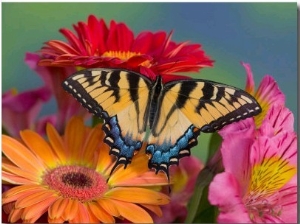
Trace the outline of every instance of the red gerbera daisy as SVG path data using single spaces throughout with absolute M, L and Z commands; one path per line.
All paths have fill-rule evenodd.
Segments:
M 94 15 L 89 15 L 87 24 L 80 21 L 77 25 L 73 25 L 77 35 L 65 28 L 59 30 L 64 35 L 68 42 L 67 43 L 59 40 L 51 40 L 45 43 L 40 51 L 43 58 L 38 65 L 51 66 L 79 66 L 85 68 L 105 67 L 114 68 L 123 68 L 139 72 L 145 74 L 154 80 L 156 74 L 164 75 L 179 72 L 186 72 L 197 71 L 203 67 L 212 66 L 213 61 L 209 58 L 201 48 L 201 44 L 189 44 L 188 42 L 178 43 L 171 41 L 172 32 L 168 35 L 163 31 L 153 33 L 149 31 L 142 32 L 135 37 L 133 32 L 123 23 L 116 23 L 113 19 L 108 27 L 103 19 L 98 20 Z

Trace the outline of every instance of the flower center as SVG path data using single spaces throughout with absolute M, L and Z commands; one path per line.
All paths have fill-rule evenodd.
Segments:
M 48 185 L 52 189 L 58 191 L 63 197 L 75 199 L 83 202 L 90 201 L 97 198 L 101 197 L 107 190 L 108 186 L 104 177 L 93 169 L 85 167 L 73 165 L 65 166 L 58 167 L 45 174 L 44 179 L 44 184 Z
M 122 60 L 122 61 L 126 61 L 135 56 L 139 56 L 142 54 L 138 52 L 124 51 L 107 51 L 102 54 L 103 58 L 104 57 L 118 58 Z M 139 64 L 142 66 L 146 67 L 150 67 L 151 63 L 149 60 L 146 60 Z
M 141 54 L 137 52 L 125 51 L 107 51 L 103 53 L 103 56 L 106 57 L 115 57 L 125 61 L 134 56 L 138 56 L 141 55 Z
M 283 159 L 279 157 L 273 156 L 275 157 L 266 158 L 259 164 L 254 165 L 252 172 L 250 186 L 249 184 L 248 192 L 245 196 L 246 205 L 249 211 L 251 217 L 254 222 L 256 217 L 262 217 L 267 214 L 274 216 L 279 216 L 281 211 L 280 201 L 282 196 L 280 193 L 280 189 L 296 174 L 296 167 L 292 166 L 288 161 Z

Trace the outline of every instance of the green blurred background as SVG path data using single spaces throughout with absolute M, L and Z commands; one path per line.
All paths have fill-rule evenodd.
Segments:
M 297 3 L 2 3 L 2 93 L 13 87 L 21 91 L 40 86 L 42 82 L 23 62 L 25 51 L 33 52 L 39 50 L 44 42 L 53 39 L 65 40 L 57 30 L 63 27 L 73 29 L 71 25 L 80 21 L 86 21 L 89 14 L 93 14 L 106 20 L 108 24 L 112 19 L 118 22 L 125 22 L 136 34 L 144 30 L 156 31 L 161 30 L 169 31 L 174 30 L 173 40 L 177 42 L 189 40 L 195 43 L 201 43 L 206 52 L 215 62 L 215 67 L 203 69 L 199 77 L 216 81 L 244 88 L 245 84 L 245 72 L 240 62 L 247 62 L 251 64 L 257 86 L 264 75 L 269 74 L 273 76 L 286 96 L 286 105 L 295 115 L 295 123 L 296 125 L 297 98 Z M 193 154 L 205 158 L 210 134 L 201 134 L 197 148 L 192 150 Z M 53 100 L 42 109 L 42 114 L 55 113 L 55 102 Z

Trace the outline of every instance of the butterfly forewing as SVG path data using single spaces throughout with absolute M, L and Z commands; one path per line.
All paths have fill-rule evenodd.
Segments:
M 148 107 L 150 98 L 151 82 L 138 74 L 116 69 L 87 69 L 76 73 L 70 77 L 63 83 L 63 87 L 69 92 L 86 108 L 92 113 L 99 117 L 103 118 L 105 122 L 103 128 L 106 134 L 106 141 L 111 147 L 111 153 L 117 156 L 118 160 L 117 164 L 122 163 L 126 165 L 130 162 L 135 150 L 137 150 L 141 147 L 145 134 L 149 111 Z

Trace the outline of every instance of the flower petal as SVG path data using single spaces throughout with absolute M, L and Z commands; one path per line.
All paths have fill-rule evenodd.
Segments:
M 23 177 L 21 178 L 27 179 L 31 182 L 33 182 L 37 183 L 39 178 L 39 177 L 32 173 L 25 171 L 24 170 L 19 168 L 14 165 L 13 165 L 7 161 L 5 157 L 2 158 L 2 174 L 3 176 L 3 172 L 7 171 L 10 172 L 10 175 L 18 177 Z
M 44 198 L 44 200 L 32 205 L 28 207 L 25 207 L 21 218 L 24 220 L 29 220 L 30 218 L 32 222 L 34 222 L 39 218 L 47 211 L 49 207 L 57 198 L 55 197 L 46 197 L 48 198 Z
M 106 223 L 114 223 L 115 221 L 115 219 L 109 214 L 97 203 L 96 203 L 90 202 L 92 203 L 88 203 L 88 206 L 90 210 L 101 222 Z
M 67 200 L 67 207 L 66 205 L 64 212 L 63 210 L 62 218 L 67 221 L 69 220 L 73 220 L 75 217 L 77 213 L 79 208 L 79 203 L 81 203 L 77 201 L 72 199 L 66 199 L 68 198 L 64 199 Z
M 23 198 L 16 201 L 15 206 L 17 208 L 22 208 L 29 207 L 38 203 L 42 203 L 44 201 L 49 198 L 56 198 L 56 194 L 52 191 L 50 191 L 47 189 L 40 189 L 40 191 L 32 193 L 26 197 Z
M 135 203 L 139 203 L 157 205 L 161 205 L 169 203 L 170 200 L 168 196 L 159 192 L 155 192 L 155 191 L 143 188 L 131 187 L 120 187 L 112 189 L 105 194 L 105 197 L 107 197 L 118 200 Z
M 13 208 L 13 209 L 10 213 L 8 219 L 10 222 L 14 223 L 21 219 L 21 217 L 23 213 L 24 209 L 19 209 Z
M 49 207 L 48 211 L 48 215 L 50 219 L 57 219 L 61 218 L 62 215 L 68 203 L 68 200 L 67 200 L 63 198 L 59 198 Z
M 4 154 L 15 164 L 22 169 L 23 169 L 29 172 L 37 175 L 43 171 L 45 169 L 41 163 L 41 161 L 37 159 L 33 153 L 22 144 L 16 140 L 8 136 L 3 135 L 2 138 L 2 149 Z
M 25 130 L 20 132 L 20 134 L 22 138 L 25 143 L 33 153 L 41 159 L 49 168 L 53 168 L 56 164 L 57 163 L 57 159 L 48 143 L 38 134 L 37 133 L 30 130 Z
M 249 94 L 253 95 L 255 94 L 254 90 L 255 92 L 255 85 L 253 75 L 250 64 L 242 62 L 241 64 L 243 65 L 246 71 L 246 85 L 245 89 Z
M 90 223 L 90 220 L 87 208 L 85 205 L 79 202 L 77 202 L 78 206 L 78 211 L 73 219 L 69 220 L 70 223 Z
M 97 201 L 97 202 L 107 213 L 119 218 L 120 214 L 112 200 L 103 198 L 103 199 Z
M 62 139 L 59 135 L 57 131 L 55 129 L 51 124 L 47 124 L 46 129 L 47 134 L 49 141 L 50 144 L 55 154 L 62 164 L 65 164 L 66 160 L 66 154 L 63 143 Z
M 214 178 L 209 187 L 208 199 L 211 204 L 219 207 L 220 212 L 218 218 L 218 222 L 225 223 L 225 222 L 232 223 L 249 223 L 250 221 L 248 214 L 241 200 L 241 195 L 240 195 L 238 183 L 232 174 L 226 172 L 220 173 L 222 174 L 217 174 Z M 222 189 L 222 191 L 219 190 Z
M 153 221 L 152 217 L 143 209 L 141 207 L 131 203 L 128 203 L 116 200 L 113 200 L 113 202 L 118 210 L 121 216 L 134 223 L 152 223 Z
M 83 120 L 77 117 L 73 117 L 69 122 L 66 127 L 65 132 L 65 142 L 67 146 L 68 151 L 67 156 L 71 156 L 72 159 L 77 161 L 78 160 L 79 161 L 83 158 L 80 158 L 81 154 L 82 146 L 85 136 L 85 130 Z

